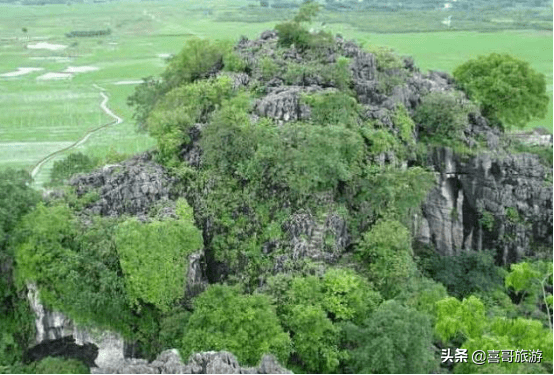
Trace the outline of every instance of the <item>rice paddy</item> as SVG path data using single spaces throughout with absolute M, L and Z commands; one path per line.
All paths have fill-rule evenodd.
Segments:
M 113 120 L 100 107 L 101 100 L 100 91 L 93 84 L 101 86 L 109 97 L 108 107 L 125 121 L 121 124 L 105 128 L 93 134 L 75 150 L 92 156 L 103 157 L 110 152 L 132 154 L 152 148 L 155 142 L 146 134 L 136 133 L 131 110 L 126 104 L 127 98 L 144 77 L 161 74 L 168 57 L 179 52 L 188 38 L 238 39 L 242 35 L 254 39 L 261 31 L 272 28 L 281 20 L 264 18 L 261 23 L 240 17 L 245 0 L 174 1 L 154 2 L 126 0 L 112 3 L 32 6 L 0 4 L 0 168 L 14 167 L 29 169 L 42 158 L 81 139 L 86 132 Z M 487 33 L 449 30 L 433 32 L 391 33 L 374 33 L 339 17 L 326 26 L 326 30 L 363 42 L 365 46 L 386 45 L 402 54 L 411 55 L 422 70 L 433 69 L 451 72 L 456 66 L 476 56 L 493 52 L 505 52 L 530 62 L 532 67 L 545 74 L 549 83 L 548 89 L 552 99 L 552 31 L 525 30 L 496 31 Z M 100 30 L 111 29 L 110 35 L 81 38 L 68 38 L 65 34 L 74 30 Z M 36 178 L 38 186 L 49 179 L 48 172 L 56 158 L 46 163 Z M 547 119 L 530 123 L 529 127 L 542 126 L 552 131 L 552 102 Z

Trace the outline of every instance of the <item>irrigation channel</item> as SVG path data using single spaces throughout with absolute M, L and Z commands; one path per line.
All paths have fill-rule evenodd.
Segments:
M 105 93 L 105 89 L 95 84 L 93 84 L 94 87 L 100 90 L 100 95 L 102 96 L 103 100 L 100 105 L 101 109 L 108 115 L 115 120 L 90 130 L 86 132 L 82 138 L 71 145 L 62 149 L 56 151 L 50 154 L 43 158 L 38 162 L 34 165 L 30 173 L 32 178 L 35 179 L 35 177 L 43 166 L 54 157 L 64 152 L 77 147 L 81 145 L 88 140 L 91 135 L 109 126 L 114 125 L 121 124 L 124 120 L 112 112 L 106 105 L 109 99 L 109 98 Z

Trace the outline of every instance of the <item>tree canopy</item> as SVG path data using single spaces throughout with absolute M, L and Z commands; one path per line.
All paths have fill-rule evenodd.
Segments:
M 454 69 L 453 75 L 459 85 L 474 101 L 480 104 L 483 114 L 493 121 L 500 121 L 507 127 L 522 127 L 531 120 L 545 117 L 549 101 L 546 91 L 546 83 L 544 75 L 535 71 L 528 62 L 522 61 L 507 54 L 500 54 L 494 53 L 487 56 L 481 56 L 476 59 L 470 60 Z

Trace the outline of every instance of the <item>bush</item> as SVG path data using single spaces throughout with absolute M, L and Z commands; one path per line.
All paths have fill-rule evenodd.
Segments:
M 331 47 L 334 41 L 331 34 L 321 31 L 317 33 L 311 33 L 302 26 L 302 22 L 310 22 L 317 14 L 320 8 L 319 4 L 315 2 L 306 2 L 299 10 L 292 21 L 282 23 L 275 26 L 275 30 L 279 33 L 278 45 L 282 47 L 289 47 L 294 44 L 296 48 L 302 51 L 309 49 L 313 50 Z
M 433 330 L 428 315 L 403 306 L 395 300 L 391 300 L 384 303 L 372 314 L 365 321 L 363 325 L 357 326 L 350 324 L 345 327 L 346 339 L 350 347 L 354 347 L 350 352 L 349 373 L 431 373 L 438 367 L 434 359 L 432 348 Z
M 244 63 L 239 56 L 233 55 L 231 44 L 225 41 L 212 43 L 208 40 L 194 38 L 188 40 L 184 48 L 175 56 L 170 61 L 162 75 L 162 80 L 147 77 L 144 82 L 136 87 L 135 91 L 128 99 L 128 105 L 136 108 L 133 117 L 137 120 L 138 130 L 143 131 L 147 129 L 146 121 L 160 99 L 171 90 L 184 84 L 191 83 L 201 79 L 210 77 L 223 67 L 226 62 L 228 70 L 234 71 L 244 69 Z
M 28 172 L 21 170 L 8 169 L 0 171 L 0 262 L 4 261 L 3 257 L 8 255 L 7 243 L 13 231 L 21 217 L 31 210 L 40 201 L 40 194 L 33 189 L 30 185 L 32 179 Z
M 472 111 L 472 106 L 461 97 L 452 93 L 434 92 L 424 97 L 421 104 L 417 108 L 414 115 L 414 120 L 419 126 L 421 136 L 431 138 L 439 143 L 444 142 L 443 139 L 458 140 L 462 138 L 464 129 L 468 126 L 468 114 Z
M 187 40 L 185 47 L 175 56 L 170 61 L 162 76 L 166 87 L 173 88 L 186 83 L 191 83 L 197 80 L 208 78 L 213 73 L 223 67 L 223 58 L 230 49 L 230 42 L 212 42 L 205 39 L 194 38 Z
M 50 181 L 47 186 L 59 186 L 67 183 L 74 174 L 81 173 L 86 173 L 92 171 L 98 164 L 98 160 L 89 157 L 79 152 L 75 153 L 72 153 L 62 160 L 54 162 L 51 172 Z
M 311 117 L 310 121 L 317 125 L 323 126 L 332 125 L 339 125 L 350 128 L 357 128 L 359 117 L 358 113 L 360 110 L 358 103 L 354 98 L 342 92 L 329 92 L 321 94 L 304 95 L 302 100 L 311 107 Z
M 21 286 L 28 281 L 35 282 L 39 288 L 41 301 L 46 305 L 61 311 L 78 323 L 94 323 L 99 327 L 110 327 L 128 335 L 132 317 L 128 304 L 118 259 L 112 240 L 114 221 L 94 219 L 90 227 L 85 231 L 76 224 L 69 207 L 61 205 L 47 207 L 40 203 L 35 210 L 24 217 L 17 231 L 16 251 L 17 275 Z
M 545 76 L 531 68 L 529 63 L 517 59 L 507 54 L 498 54 L 494 53 L 487 56 L 481 56 L 476 59 L 471 60 L 459 66 L 453 71 L 453 75 L 457 82 L 470 98 L 480 104 L 483 114 L 494 121 L 502 121 L 506 126 L 522 128 L 531 120 L 545 117 L 547 113 L 549 98 L 546 92 L 546 83 Z
M 443 284 L 447 289 L 450 295 L 460 298 L 465 298 L 472 294 L 491 291 L 502 286 L 505 271 L 502 268 L 495 265 L 493 252 L 489 251 L 466 251 L 453 256 L 443 256 L 436 254 L 432 254 L 428 260 L 424 262 L 424 268 L 431 278 Z
M 237 288 L 233 288 L 223 285 L 213 285 L 194 300 L 194 312 L 189 318 L 182 344 L 183 357 L 186 358 L 196 351 L 225 350 L 232 352 L 241 364 L 257 365 L 263 355 L 269 353 L 274 354 L 282 363 L 287 361 L 290 351 L 290 339 L 280 326 L 274 309 L 271 305 L 268 297 L 261 295 L 242 295 Z
M 189 255 L 193 252 L 202 249 L 203 245 L 201 233 L 194 225 L 191 208 L 182 199 L 177 202 L 177 213 L 181 216 L 180 220 L 154 221 L 143 225 L 135 219 L 130 219 L 119 225 L 115 237 L 115 241 L 125 279 L 127 294 L 131 303 L 139 308 L 139 300 L 147 303 L 151 303 L 162 311 L 167 311 L 178 299 L 183 297 L 185 289 L 185 280 Z
M 279 275 L 270 277 L 267 282 L 266 290 L 274 299 L 279 317 L 286 330 L 290 332 L 293 344 L 293 351 L 290 364 L 292 368 L 313 373 L 322 372 L 335 372 L 341 360 L 346 358 L 345 352 L 339 349 L 340 324 L 350 321 L 360 323 L 366 318 L 368 314 L 375 310 L 381 301 L 381 297 L 365 279 L 350 269 L 338 268 L 328 269 L 323 277 Z
M 89 368 L 81 362 L 77 360 L 73 359 L 67 359 L 55 357 L 48 357 L 43 359 L 39 362 L 34 365 L 30 366 L 29 369 L 33 370 L 33 373 L 40 374 L 89 374 L 90 372 Z
M 413 252 L 411 246 L 411 237 L 409 231 L 403 225 L 396 221 L 391 221 L 381 220 L 370 229 L 364 236 L 363 240 L 358 246 L 358 253 L 362 260 L 368 263 L 370 275 L 370 280 L 374 282 L 378 289 L 385 298 L 392 298 L 402 290 L 402 285 L 405 285 L 415 274 L 415 264 L 412 258 Z
M 179 162 L 179 155 L 182 146 L 190 142 L 189 131 L 191 127 L 200 122 L 207 122 L 213 111 L 226 99 L 232 96 L 232 83 L 229 77 L 222 77 L 212 80 L 202 81 L 176 88 L 165 95 L 150 114 L 147 121 L 147 126 L 149 134 L 156 139 L 159 152 L 158 160 L 168 166 L 177 166 Z

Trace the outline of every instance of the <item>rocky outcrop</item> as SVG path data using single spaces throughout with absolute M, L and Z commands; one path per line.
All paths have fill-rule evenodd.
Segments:
M 431 158 L 431 163 L 437 172 L 437 185 L 429 194 L 423 206 L 423 217 L 419 221 L 419 240 L 424 243 L 431 243 L 442 255 L 453 255 L 460 251 L 490 249 L 497 249 L 499 262 L 507 263 L 517 262 L 522 256 L 538 253 L 541 249 L 552 249 L 552 183 L 547 181 L 552 172 L 546 169 L 535 155 L 527 154 L 483 153 L 475 157 L 465 158 L 455 155 L 449 148 L 436 149 Z
M 205 352 L 193 354 L 187 364 L 183 364 L 178 351 L 174 349 L 163 351 L 152 363 L 141 359 L 126 359 L 118 363 L 114 366 L 107 367 L 91 368 L 91 373 L 96 374 L 271 374 L 289 374 L 291 373 L 280 365 L 273 356 L 267 355 L 263 357 L 259 366 L 255 368 L 241 367 L 238 362 L 235 356 L 228 352 L 223 351 L 219 352 Z
M 136 156 L 120 164 L 106 166 L 99 170 L 85 175 L 79 175 L 71 179 L 69 184 L 75 187 L 78 197 L 97 191 L 99 198 L 88 206 L 87 210 L 92 213 L 107 216 L 119 216 L 123 214 L 140 215 L 146 215 L 153 205 L 161 201 L 167 201 L 176 197 L 172 187 L 176 179 L 171 178 L 161 166 L 151 160 L 151 154 L 145 153 Z
M 258 115 L 272 118 L 286 122 L 291 121 L 304 120 L 310 118 L 310 107 L 300 102 L 300 95 L 303 93 L 313 93 L 321 90 L 318 86 L 305 88 L 297 86 L 287 86 L 285 87 L 279 87 L 271 90 L 269 94 L 255 103 L 255 111 Z
M 71 353 L 52 353 L 52 351 L 48 346 L 58 347 L 61 339 L 68 338 L 72 339 L 71 343 L 79 347 L 86 346 L 96 348 L 94 358 L 86 359 L 95 365 L 102 367 L 111 366 L 116 363 L 118 363 L 124 359 L 124 340 L 119 334 L 107 331 L 101 331 L 75 325 L 73 321 L 60 312 L 49 310 L 40 302 L 38 288 L 30 282 L 27 286 L 28 292 L 28 299 L 35 316 L 36 338 L 35 343 L 42 346 L 41 354 L 50 355 L 56 354 L 63 355 L 68 355 Z M 64 349 L 69 347 L 67 342 Z
M 331 212 L 318 219 L 307 213 L 298 213 L 291 216 L 283 225 L 283 232 L 287 234 L 289 238 L 290 255 L 293 260 L 305 258 L 309 258 L 313 260 L 322 260 L 331 263 L 335 262 L 340 256 L 350 241 L 345 220 L 341 218 L 338 214 Z

